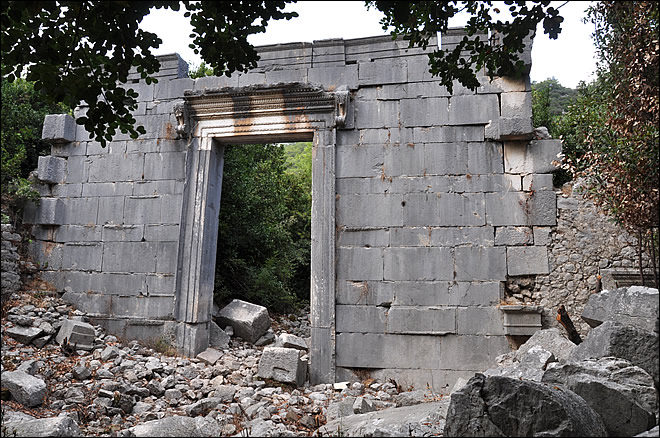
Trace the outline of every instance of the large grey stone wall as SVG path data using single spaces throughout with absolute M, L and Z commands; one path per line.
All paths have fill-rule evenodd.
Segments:
M 374 375 L 392 377 L 402 384 L 448 391 L 457 378 L 488 368 L 496 356 L 510 350 L 500 305 L 506 278 L 549 273 L 547 242 L 541 239 L 520 247 L 527 235 L 546 234 L 556 223 L 556 199 L 549 174 L 561 144 L 555 140 L 532 140 L 530 79 L 480 78 L 482 86 L 474 93 L 456 84 L 452 95 L 429 74 L 426 53 L 387 36 L 352 40 L 332 40 L 260 47 L 260 67 L 246 74 L 187 79 L 185 63 L 177 56 L 161 57 L 164 68 L 158 84 L 147 85 L 135 78 L 140 104 L 134 116 L 148 131 L 136 141 L 118 134 L 106 149 L 87 139 L 87 134 L 62 116 L 48 118 L 43 135 L 56 143 L 39 170 L 43 202 L 25 216 L 35 224 L 33 254 L 49 267 L 42 274 L 60 288 L 70 287 L 66 296 L 114 332 L 140 338 L 170 333 L 181 343 L 180 326 L 203 328 L 190 351 L 199 350 L 210 312 L 183 283 L 195 276 L 189 258 L 214 259 L 215 236 L 192 250 L 186 236 L 213 235 L 206 224 L 194 225 L 216 211 L 220 193 L 205 182 L 208 175 L 221 174 L 221 141 L 284 139 L 314 133 L 312 287 L 312 378 L 318 380 L 348 379 L 366 368 Z M 300 109 L 282 97 L 262 106 L 260 122 L 244 115 L 255 106 L 242 99 L 276 84 L 295 84 L 319 91 L 314 112 L 306 102 L 298 115 L 285 120 L 289 131 L 266 128 L 285 119 L 268 119 L 267 107 L 286 114 Z M 446 49 L 464 36 L 463 30 L 450 30 L 441 41 Z M 199 203 L 190 189 L 194 186 L 210 192 L 207 203 Z M 325 96 L 337 95 L 336 108 L 327 110 Z M 234 109 L 212 100 L 226 95 Z M 313 115 L 330 110 L 333 119 Z M 220 158 L 206 157 L 204 150 L 212 150 Z M 236 120 L 223 121 L 228 110 Z M 176 113 L 183 101 L 188 111 Z M 220 171 L 203 170 L 219 165 Z

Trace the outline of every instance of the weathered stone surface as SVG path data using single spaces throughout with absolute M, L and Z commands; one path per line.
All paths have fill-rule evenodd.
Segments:
M 218 397 L 209 397 L 195 403 L 191 405 L 186 409 L 188 416 L 193 417 L 200 416 L 205 416 L 211 411 L 217 407 L 221 402 L 222 404 L 222 399 Z
M 41 335 L 43 332 L 40 328 L 34 327 L 26 327 L 16 326 L 6 329 L 5 333 L 14 339 L 23 344 L 29 344 L 34 339 Z
M 167 417 L 157 420 L 149 421 L 130 428 L 130 432 L 137 437 L 152 437 L 156 436 L 165 437 L 188 437 L 192 436 L 207 437 L 217 437 L 220 426 L 213 418 L 201 417 L 194 418 L 174 415 L 176 416 Z
M 611 357 L 596 359 L 589 359 L 578 362 L 572 362 L 550 366 L 543 376 L 543 383 L 563 385 L 582 397 L 601 417 L 610 436 L 632 436 L 652 428 L 656 422 L 655 416 L 658 406 L 657 396 L 652 377 L 642 369 L 633 365 L 628 361 Z
M 362 397 L 357 397 L 352 406 L 354 414 L 362 414 L 374 411 L 375 409 L 371 401 Z
M 220 310 L 217 319 L 221 327 L 232 325 L 235 335 L 240 337 L 252 343 L 256 342 L 267 331 L 270 326 L 270 320 L 267 309 L 265 307 L 257 305 L 240 300 L 234 299 L 231 303 Z
M 307 344 L 304 339 L 295 335 L 284 333 L 278 337 L 274 347 L 292 348 L 304 351 L 308 350 Z
M 77 366 L 72 369 L 72 371 L 73 377 L 78 380 L 85 380 L 90 378 L 92 374 L 91 370 L 87 367 L 83 366 Z
M 107 346 L 101 353 L 101 360 L 106 361 L 113 359 L 119 356 L 120 355 L 120 351 L 117 347 L 113 346 Z
M 478 373 L 463 388 L 452 394 L 444 430 L 444 436 L 601 436 L 607 436 L 607 432 L 600 418 L 584 400 L 573 392 L 531 381 L 496 376 L 488 377 Z M 552 412 L 552 415 L 543 415 L 542 412 Z
M 67 319 L 63 323 L 56 337 L 56 341 L 61 345 L 63 344 L 65 339 L 72 347 L 75 343 L 76 349 L 90 350 L 93 348 L 93 344 L 95 337 L 94 327 L 90 324 L 80 321 Z
M 230 336 L 223 330 L 212 320 L 210 323 L 209 346 L 219 350 L 223 350 L 229 347 Z
M 256 346 L 263 346 L 275 342 L 276 338 L 276 337 L 271 328 L 269 328 L 267 332 L 257 340 L 254 344 Z
M 533 232 L 531 227 L 496 227 L 495 232 L 495 245 L 526 245 L 533 244 L 534 241 L 533 236 Z
M 268 378 L 287 383 L 294 383 L 299 386 L 304 383 L 306 375 L 305 363 L 301 359 L 301 351 L 293 348 L 270 347 L 266 347 L 259 362 L 258 375 L 263 378 Z
M 507 248 L 507 269 L 510 276 L 545 274 L 549 273 L 549 268 L 547 252 L 547 248 L 543 246 L 541 247 L 519 246 L 521 247 L 511 247 Z
M 447 398 L 441 401 L 425 403 L 419 405 L 393 408 L 363 414 L 341 417 L 328 423 L 317 431 L 320 436 L 376 436 L 387 437 L 410 436 L 436 436 L 442 433 L 444 426 L 449 399 Z
M 427 391 L 421 390 L 418 390 L 403 392 L 394 396 L 394 401 L 397 407 L 410 406 L 419 404 L 430 400 L 433 398 L 433 394 L 432 394 Z
M 3 415 L 3 436 L 30 437 L 77 437 L 83 435 L 77 423 L 67 413 L 63 413 L 56 417 L 46 418 L 36 418 L 22 413 L 6 411 Z
M 531 173 L 551 173 L 557 168 L 552 164 L 553 160 L 558 160 L 557 154 L 561 153 L 561 144 L 560 140 L 534 140 L 530 142 L 505 142 L 504 147 L 504 160 L 505 172 L 526 174 Z
M 61 183 L 64 181 L 66 173 L 66 168 L 67 160 L 62 158 L 51 156 L 39 156 L 37 174 L 39 180 L 46 183 L 54 184 Z
M 215 385 L 215 397 L 219 398 L 223 403 L 227 403 L 232 402 L 235 394 L 236 394 L 237 390 L 236 386 L 232 385 Z
M 569 340 L 563 335 L 559 328 L 551 328 L 549 329 L 539 330 L 515 351 L 515 355 L 518 359 L 527 353 L 533 347 L 538 346 L 550 352 L 560 361 L 564 361 L 568 359 L 571 353 L 577 346 Z
M 38 207 L 32 203 L 28 203 L 25 209 L 24 218 L 27 223 L 31 223 L 45 225 L 60 225 L 64 223 L 65 217 L 65 211 L 63 200 L 56 198 L 42 198 Z
M 30 375 L 22 371 L 7 371 L 1 373 L 2 385 L 8 389 L 16 401 L 28 407 L 32 407 L 41 405 L 46 395 L 47 389 L 45 382 L 41 379 Z
M 640 329 L 633 326 L 627 326 L 614 321 L 607 321 L 592 330 L 580 345 L 569 355 L 569 360 L 578 361 L 590 358 L 598 358 L 612 356 L 628 360 L 633 364 L 643 369 L 652 376 L 657 388 L 660 370 L 658 368 L 659 358 L 659 337 L 657 333 Z
M 597 327 L 605 321 L 610 320 L 637 327 L 649 331 L 654 331 L 658 314 L 659 296 L 658 289 L 639 286 L 610 290 L 604 290 L 599 293 L 592 294 L 580 317 L 592 327 Z
M 352 396 L 348 396 L 340 401 L 334 401 L 329 404 L 327 410 L 327 421 L 329 422 L 335 419 L 340 418 L 347 417 L 355 414 L 353 408 L 356 398 Z
M 509 365 L 504 367 L 486 370 L 483 374 L 487 376 L 500 376 L 541 382 L 543 376 L 547 365 L 557 360 L 554 355 L 550 352 L 537 345 L 530 348 L 523 354 L 518 356 L 518 360 Z
M 634 436 L 636 437 L 643 438 L 652 437 L 656 437 L 660 436 L 660 426 L 655 426 L 655 427 L 645 432 L 644 432 Z
M 76 123 L 72 116 L 65 114 L 54 114 L 45 116 L 42 132 L 42 139 L 55 143 L 68 143 L 74 141 L 76 137 Z
M 198 354 L 197 358 L 201 360 L 205 363 L 210 365 L 214 365 L 222 356 L 222 352 L 212 348 L 207 348 L 206 350 Z

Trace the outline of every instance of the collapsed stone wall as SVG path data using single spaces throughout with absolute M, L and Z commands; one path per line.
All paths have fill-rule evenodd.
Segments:
M 512 309 L 508 317 L 500 306 L 507 278 L 549 274 L 547 236 L 556 222 L 556 196 L 552 188 L 552 161 L 560 150 L 559 140 L 533 140 L 530 77 L 489 79 L 479 74 L 481 85 L 474 93 L 456 83 L 452 94 L 429 74 L 427 52 L 386 36 L 353 40 L 332 40 L 261 47 L 259 67 L 247 73 L 223 77 L 186 78 L 187 66 L 177 55 L 162 56 L 159 83 L 147 85 L 136 74 L 128 78 L 140 96 L 135 118 L 148 132 L 136 140 L 118 133 L 106 148 L 88 139 L 87 133 L 67 115 L 47 116 L 43 136 L 55 143 L 49 157 L 40 157 L 38 173 L 42 200 L 38 208 L 27 209 L 25 220 L 34 223 L 32 253 L 45 269 L 41 275 L 61 290 L 68 288 L 65 297 L 112 332 L 131 339 L 173 335 L 181 350 L 195 353 L 208 344 L 217 226 L 224 144 L 313 139 L 311 354 L 312 380 L 351 380 L 365 370 L 381 377 L 393 377 L 403 386 L 430 387 L 446 393 L 456 380 L 488 367 L 498 355 L 510 350 L 507 334 L 530 335 L 541 325 L 535 320 L 536 309 Z M 441 45 L 448 50 L 466 35 L 461 28 L 443 35 Z M 524 55 L 529 64 L 531 43 Z
M 1 295 L 3 301 L 9 298 L 11 295 L 19 290 L 21 286 L 20 269 L 20 257 L 17 246 L 21 240 L 21 236 L 14 232 L 14 227 L 10 224 L 3 223 L 1 226 L 1 288 L 2 290 Z
M 591 294 L 595 293 L 598 288 L 609 290 L 633 284 L 640 285 L 637 239 L 616 224 L 612 218 L 602 212 L 589 200 L 581 194 L 582 182 L 566 183 L 562 189 L 557 191 L 557 226 L 551 229 L 548 235 L 548 257 L 550 270 L 549 274 L 538 276 L 531 282 L 534 286 L 533 299 L 529 302 L 543 306 L 543 327 L 558 325 L 555 320 L 557 308 L 563 303 L 577 328 L 583 337 L 590 331 L 589 325 L 578 316 L 582 314 Z M 648 256 L 644 254 L 642 263 L 646 276 L 647 286 L 652 284 L 651 262 Z

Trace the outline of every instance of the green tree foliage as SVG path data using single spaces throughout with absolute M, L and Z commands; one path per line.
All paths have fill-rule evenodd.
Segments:
M 644 278 L 641 267 L 641 253 L 646 250 L 652 262 L 656 285 L 658 281 L 658 238 L 660 169 L 659 156 L 659 112 L 660 90 L 659 83 L 658 2 L 622 2 L 602 1 L 588 10 L 588 19 L 595 24 L 594 39 L 599 56 L 598 78 L 593 84 L 579 86 L 577 100 L 557 122 L 557 128 L 564 141 L 564 168 L 588 182 L 587 196 L 631 233 L 638 236 L 642 282 Z
M 195 67 L 191 67 L 189 73 L 189 77 L 193 79 L 209 76 L 213 76 L 213 69 L 209 66 L 203 61 L 202 61 L 199 66 Z
M 34 89 L 33 83 L 19 78 L 12 82 L 2 78 L 2 117 L 0 137 L 1 141 L 1 182 L 3 198 L 8 195 L 17 197 L 16 201 L 20 204 L 21 198 L 34 198 L 36 193 L 30 189 L 30 184 L 26 179 L 30 172 L 37 167 L 38 157 L 50 154 L 50 144 L 41 140 L 44 117 L 48 114 L 71 112 L 64 104 L 51 104 L 47 102 L 42 94 Z
M 578 86 L 574 102 L 569 105 L 564 113 L 553 120 L 553 136 L 562 140 L 562 149 L 564 156 L 575 166 L 574 170 L 584 170 L 588 164 L 585 160 L 585 155 L 589 149 L 589 145 L 594 139 L 598 139 L 597 144 L 613 146 L 616 136 L 607 122 L 608 108 L 608 98 L 611 92 L 611 81 L 605 75 L 601 75 L 589 84 L 581 82 Z
M 566 112 L 575 99 L 577 94 L 577 90 L 562 86 L 556 78 L 550 78 L 540 82 L 532 82 L 532 89 L 533 122 L 535 127 L 544 126 L 549 129 L 551 136 L 556 137 L 553 129 L 556 118 Z
M 137 107 L 137 93 L 129 87 L 119 86 L 127 83 L 129 71 L 133 66 L 147 83 L 158 82 L 151 75 L 159 70 L 158 59 L 150 52 L 161 44 L 162 40 L 153 33 L 139 29 L 139 24 L 152 7 L 179 10 L 182 3 L 193 27 L 193 47 L 213 68 L 216 75 L 240 71 L 256 66 L 257 56 L 253 47 L 246 41 L 249 35 L 265 31 L 268 20 L 294 17 L 298 14 L 281 12 L 287 1 L 247 2 L 236 1 L 216 2 L 176 1 L 147 2 L 89 1 L 3 1 L 0 6 L 2 60 L 2 76 L 10 81 L 20 77 L 23 71 L 27 72 L 26 80 L 33 81 L 36 90 L 43 90 L 52 103 L 63 102 L 72 107 L 84 100 L 90 106 L 86 115 L 77 120 L 102 145 L 111 140 L 118 130 L 135 138 L 145 132 L 142 126 L 135 127 L 136 120 L 131 114 Z
M 579 113 L 572 113 L 568 115 L 571 105 L 577 97 L 578 91 L 570 88 L 564 87 L 554 78 L 550 78 L 538 83 L 532 82 L 532 104 L 533 126 L 538 127 L 545 126 L 553 138 L 563 138 L 564 142 L 563 149 L 566 156 L 574 156 L 571 149 L 579 148 L 574 142 L 569 142 L 563 137 L 573 135 L 567 129 L 570 123 L 564 121 L 561 131 L 559 124 L 566 114 L 568 118 L 579 117 Z M 558 169 L 553 176 L 553 185 L 560 186 L 572 179 L 571 173 L 563 169 Z
M 215 300 L 222 304 L 235 297 L 263 305 L 276 312 L 284 312 L 303 301 L 308 301 L 310 284 L 311 154 L 308 166 L 304 158 L 308 145 L 294 146 L 288 151 L 285 145 L 242 145 L 225 147 L 221 205 L 219 223 L 215 289 Z
M 551 135 L 554 125 L 554 118 L 550 110 L 550 88 L 548 87 L 536 84 L 532 84 L 532 109 L 533 127 L 545 127 L 550 131 Z
M 152 7 L 179 10 L 182 4 L 193 28 L 191 45 L 217 76 L 256 67 L 258 55 L 247 39 L 249 35 L 264 32 L 269 21 L 297 17 L 297 12 L 282 12 L 288 1 L 180 1 L 128 2 L 88 1 L 5 1 L 0 3 L 1 41 L 3 65 L 1 75 L 11 81 L 26 71 L 27 79 L 35 82 L 35 89 L 44 91 L 51 102 L 63 102 L 72 107 L 84 100 L 89 106 L 87 114 L 77 120 L 103 146 L 119 131 L 136 139 L 144 130 L 130 113 L 137 108 L 137 93 L 127 83 L 129 70 L 134 67 L 147 83 L 158 81 L 152 76 L 160 67 L 151 50 L 159 47 L 162 41 L 155 34 L 139 29 L 138 25 Z M 474 72 L 485 66 L 489 75 L 515 75 L 525 69 L 518 55 L 524 46 L 523 40 L 541 21 L 550 38 L 556 38 L 563 19 L 548 1 L 505 1 L 514 19 L 510 22 L 493 19 L 489 13 L 500 11 L 489 1 L 415 2 L 391 1 L 367 1 L 366 5 L 380 10 L 385 16 L 381 22 L 385 29 L 393 28 L 392 36 L 402 35 L 412 45 L 425 47 L 437 31 L 447 31 L 448 19 L 463 10 L 473 15 L 467 24 L 468 33 L 495 31 L 503 35 L 502 44 L 493 46 L 479 39 L 463 39 L 453 51 L 435 49 L 430 57 L 430 71 L 441 78 L 442 83 L 451 90 L 454 80 L 473 90 L 480 85 Z

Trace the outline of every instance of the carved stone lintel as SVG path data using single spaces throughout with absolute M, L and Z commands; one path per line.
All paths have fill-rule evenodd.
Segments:
M 187 136 L 188 129 L 186 122 L 186 116 L 185 101 L 179 101 L 174 104 L 173 107 L 174 114 L 177 121 L 177 125 L 175 129 L 177 134 L 177 138 L 183 138 Z
M 341 127 L 345 126 L 348 109 L 349 91 L 346 85 L 345 85 L 338 88 L 335 92 L 335 124 L 337 127 Z

